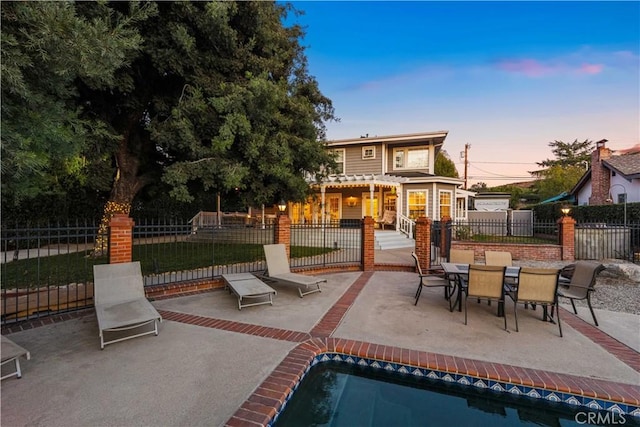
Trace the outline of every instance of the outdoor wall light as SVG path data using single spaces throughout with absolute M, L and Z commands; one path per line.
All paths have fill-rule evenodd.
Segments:
M 281 200 L 278 204 L 277 206 L 279 211 L 282 213 L 285 211 L 287 206 L 285 201 L 283 200 Z
M 357 201 L 355 197 L 352 196 L 347 199 L 347 205 L 350 207 L 355 207 L 357 203 Z

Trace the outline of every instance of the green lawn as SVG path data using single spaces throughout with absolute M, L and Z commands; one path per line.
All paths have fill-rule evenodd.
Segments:
M 178 242 L 140 245 L 133 245 L 133 260 L 141 262 L 143 274 L 149 274 L 188 270 L 226 264 L 250 262 L 264 260 L 263 244 L 239 244 L 228 243 L 222 244 Z M 1 265 L 1 280 L 3 289 L 47 286 L 48 285 L 62 285 L 92 281 L 94 264 L 104 264 L 109 262 L 106 256 L 95 258 L 89 256 L 90 250 L 68 254 L 58 255 L 15 261 Z M 319 255 L 333 251 L 328 248 L 292 246 L 291 251 L 292 258 Z

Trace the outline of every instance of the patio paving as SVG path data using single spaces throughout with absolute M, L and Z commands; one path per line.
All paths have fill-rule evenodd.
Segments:
M 23 378 L 1 381 L 1 404 L 2 426 L 212 426 L 244 424 L 265 420 L 264 403 L 280 398 L 268 387 L 280 376 L 292 377 L 285 361 L 303 362 L 303 352 L 323 345 L 368 354 L 402 354 L 401 358 L 431 356 L 436 364 L 475 362 L 478 371 L 485 365 L 524 374 L 545 371 L 548 378 L 585 379 L 585 384 L 603 384 L 625 396 L 640 396 L 639 316 L 603 311 L 597 313 L 602 328 L 592 327 L 587 309 L 575 316 L 566 310 L 561 311 L 564 338 L 559 338 L 557 326 L 539 321 L 541 311 L 519 310 L 520 332 L 515 332 L 512 306 L 507 305 L 509 332 L 502 331 L 502 320 L 495 316 L 495 305 L 469 303 L 469 325 L 463 325 L 464 313 L 449 311 L 441 289 L 425 289 L 417 306 L 412 305 L 418 277 L 408 272 L 350 272 L 325 274 L 329 281 L 322 292 L 299 298 L 294 287 L 274 286 L 278 293 L 273 304 L 238 309 L 235 295 L 220 290 L 152 302 L 164 317 L 159 336 L 147 336 L 107 346 L 101 352 L 94 311 L 88 310 L 70 319 L 12 333 L 10 339 L 30 350 L 33 359 L 23 362 Z M 287 387 L 274 383 L 273 390 Z

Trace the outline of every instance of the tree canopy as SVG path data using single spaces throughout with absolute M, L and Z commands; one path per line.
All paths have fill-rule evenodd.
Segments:
M 135 20 L 142 19 L 152 12 L 153 7 L 131 4 L 127 18 L 110 9 L 103 3 L 94 3 L 91 18 L 77 15 L 73 2 L 3 2 L 0 8 L 2 23 L 1 31 L 2 141 L 2 202 L 11 204 L 40 195 L 63 191 L 65 177 L 81 178 L 84 165 L 82 151 L 93 137 L 108 137 L 105 123 L 83 115 L 86 106 L 79 102 L 77 83 L 81 80 L 86 86 L 99 90 L 108 90 L 116 84 L 115 71 L 128 65 L 141 46 L 142 39 L 132 25 Z
M 246 204 L 271 204 L 283 197 L 292 200 L 304 198 L 307 188 L 305 178 L 333 162 L 324 148 L 325 122 L 335 119 L 331 101 L 322 94 L 314 77 L 309 74 L 301 40 L 304 31 L 297 25 L 285 27 L 282 21 L 293 8 L 273 2 L 84 2 L 68 3 L 42 2 L 6 3 L 2 4 L 3 94 L 11 89 L 9 103 L 3 98 L 3 179 L 6 157 L 12 160 L 6 168 L 8 181 L 17 188 L 16 173 L 10 167 L 51 179 L 58 164 L 80 170 L 83 181 L 93 188 L 110 191 L 109 212 L 128 212 L 135 197 L 148 185 L 163 186 L 175 199 L 189 201 L 197 191 L 239 193 Z M 37 21 L 45 8 L 52 8 L 48 27 Z M 66 19 L 55 19 L 60 13 Z

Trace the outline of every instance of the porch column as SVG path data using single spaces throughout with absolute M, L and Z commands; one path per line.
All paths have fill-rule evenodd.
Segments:
M 400 222 L 398 216 L 400 215 L 404 215 L 402 207 L 403 207 L 403 201 L 401 188 L 403 188 L 399 186 L 395 186 L 396 192 L 396 229 L 399 229 L 400 225 Z
M 370 183 L 369 185 L 370 197 L 370 210 L 369 215 L 373 218 L 378 218 L 379 216 L 376 212 L 376 216 L 374 216 L 374 206 L 373 208 L 374 193 L 375 187 L 373 183 Z

